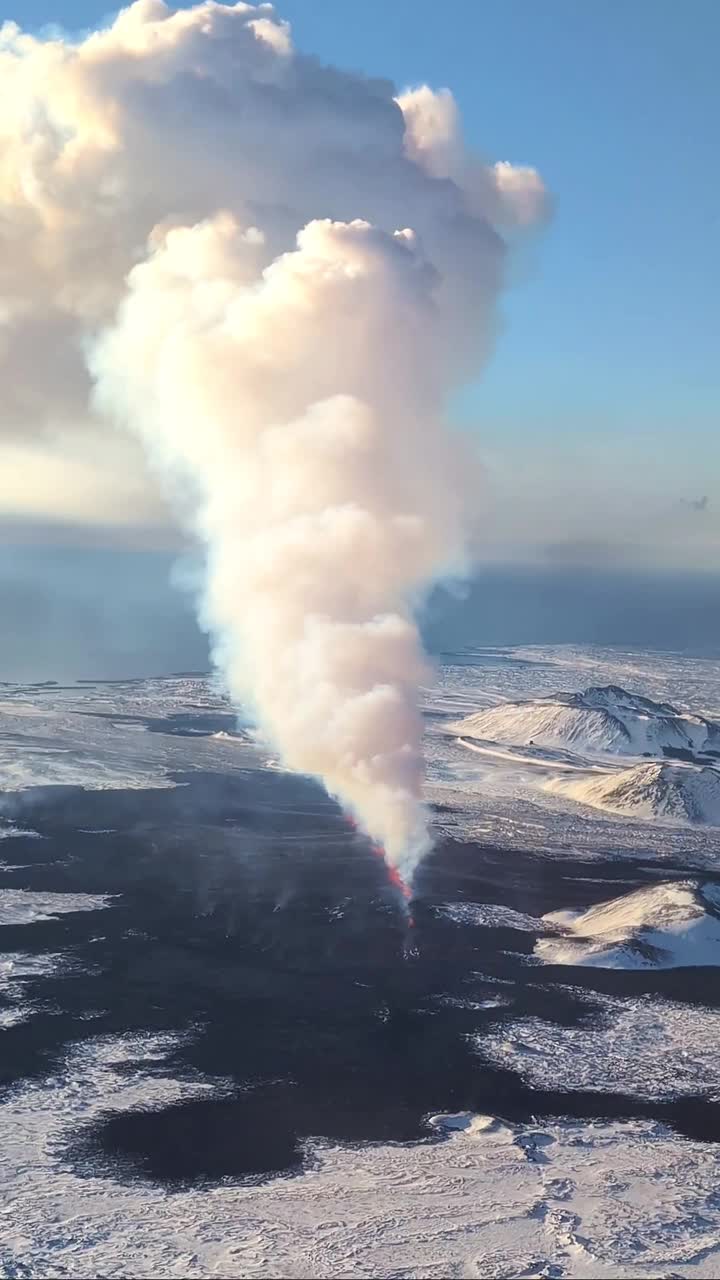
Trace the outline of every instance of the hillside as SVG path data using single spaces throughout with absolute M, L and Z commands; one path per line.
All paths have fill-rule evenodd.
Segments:
M 554 779 L 546 788 L 566 796 L 579 803 L 636 818 L 659 818 L 696 824 L 720 825 L 720 773 L 715 768 L 676 763 L 646 762 L 608 775 Z
M 625 690 L 617 685 L 587 688 L 584 692 L 560 693 L 527 701 L 507 703 L 472 714 L 451 726 L 452 731 L 461 736 L 511 745 L 569 749 L 593 754 L 606 753 L 633 756 L 647 755 L 658 756 L 682 752 L 695 756 L 708 752 L 720 752 L 720 726 L 704 718 Z
M 720 889 L 716 885 L 681 882 L 654 885 L 597 905 L 582 913 L 556 912 L 546 915 L 543 921 L 558 934 L 539 940 L 534 953 L 546 963 L 607 968 L 666 968 L 720 965 Z

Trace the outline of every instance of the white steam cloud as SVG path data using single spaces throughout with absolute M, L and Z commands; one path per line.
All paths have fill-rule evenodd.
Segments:
M 407 878 L 428 846 L 418 690 L 427 673 L 412 610 L 433 579 L 467 565 L 477 491 L 471 459 L 442 423 L 447 393 L 488 353 L 507 252 L 498 229 L 525 226 L 544 215 L 545 193 L 535 170 L 483 164 L 465 151 L 453 96 L 422 87 L 397 97 L 392 85 L 335 70 L 294 52 L 289 31 L 270 5 L 204 3 L 173 14 L 161 0 L 137 0 L 106 29 L 76 42 L 23 35 L 13 24 L 3 27 L 0 60 L 6 105 L 0 121 L 0 364 L 5 385 L 4 433 L 92 431 L 94 421 L 112 417 L 138 435 L 183 518 L 208 550 L 202 617 L 231 694 L 255 707 L 261 725 L 291 768 L 318 776 Z

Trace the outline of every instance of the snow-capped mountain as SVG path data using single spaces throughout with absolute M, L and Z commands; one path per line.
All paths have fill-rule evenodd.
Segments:
M 607 685 L 573 693 L 558 693 L 527 701 L 507 703 L 470 715 L 450 727 L 461 736 L 519 746 L 537 746 L 636 756 L 646 754 L 662 756 L 664 752 L 685 751 L 694 755 L 709 751 L 720 751 L 720 726 L 699 715 L 681 711 L 666 703 L 659 703 L 615 685 Z
M 720 773 L 714 768 L 681 763 L 647 762 L 607 775 L 554 780 L 546 785 L 548 789 L 562 794 L 580 803 L 637 818 L 662 818 L 698 824 L 720 825 Z
M 650 886 L 597 905 L 582 913 L 556 912 L 546 915 L 543 920 L 560 935 L 539 940 L 534 953 L 546 963 L 579 965 L 606 968 L 665 968 L 720 965 L 720 887 L 689 880 Z

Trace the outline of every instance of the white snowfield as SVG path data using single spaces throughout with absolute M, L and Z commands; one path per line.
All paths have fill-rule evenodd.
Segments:
M 59 893 L 6 888 L 0 888 L 0 925 L 21 925 L 30 924 L 36 921 L 50 920 L 66 913 L 93 911 L 110 906 L 111 899 L 106 895 L 100 895 L 80 893 Z
M 712 1100 L 720 1099 L 720 1062 L 717 1049 L 720 1038 L 720 1010 L 647 995 L 630 998 L 591 993 L 577 987 L 563 986 L 587 1005 L 588 1021 L 565 1025 L 533 1016 L 500 1023 L 471 1037 L 480 1058 L 516 1071 L 530 1088 L 557 1091 L 585 1090 L 600 1094 L 615 1091 L 638 1099 L 665 1100 L 696 1095 Z M 718 1168 L 720 1173 L 720 1148 L 716 1145 Z
M 554 694 L 526 701 L 505 703 L 470 715 L 448 727 L 460 736 L 518 746 L 536 745 L 548 748 L 567 748 L 591 754 L 607 753 L 634 756 L 646 754 L 661 755 L 666 748 L 701 753 L 708 750 L 720 750 L 720 727 L 702 715 L 679 711 L 667 703 L 659 703 L 616 685 L 589 687 L 583 692 Z
M 715 885 L 683 881 L 653 885 L 599 904 L 582 913 L 557 911 L 544 916 L 544 923 L 558 932 L 559 936 L 542 938 L 535 945 L 534 954 L 548 964 L 628 969 L 663 969 L 680 967 L 720 965 L 720 888 Z
M 34 954 L 17 951 L 0 952 L 0 995 L 12 1004 L 0 1010 L 0 1031 L 31 1020 L 36 1013 L 36 1006 L 28 999 L 26 990 L 37 978 L 69 970 L 73 965 L 72 959 L 62 954 L 44 953 Z M 0 935 L 4 926 L 27 926 L 39 922 L 57 919 L 63 914 L 101 910 L 111 905 L 113 899 L 106 895 L 78 893 L 60 893 L 4 888 L 0 889 Z M 4 1274 L 0 1263 L 0 1277 Z M 0 868 L 0 873 L 9 868 Z
M 494 1280 L 551 1276 L 638 1280 L 665 1275 L 712 1277 L 720 1264 L 720 1211 L 717 1149 L 709 1144 L 686 1141 L 650 1121 L 550 1123 L 514 1127 L 487 1116 L 460 1114 L 428 1117 L 428 1140 L 414 1144 L 349 1146 L 311 1141 L 312 1166 L 298 1176 L 257 1186 L 219 1185 L 169 1193 L 154 1185 L 126 1184 L 72 1168 L 62 1153 L 64 1139 L 104 1111 L 166 1105 L 181 1098 L 208 1096 L 208 1085 L 181 1083 L 157 1073 L 126 1073 L 129 1063 L 155 1057 L 158 1066 L 172 1045 L 167 1041 L 128 1037 L 117 1041 L 98 1040 L 73 1053 L 53 1081 L 28 1084 L 0 1102 L 3 1141 L 0 1157 L 5 1209 L 0 1230 L 0 1274 L 35 1280 L 90 1276 L 163 1280 L 219 1280 L 365 1276 L 433 1280 L 449 1277 L 484 1277 Z
M 231 770 L 259 762 L 260 747 L 240 733 L 220 732 L 205 736 L 188 729 L 186 737 L 147 731 L 146 718 L 157 720 L 190 710 L 201 718 L 231 712 L 226 699 L 215 691 L 211 677 L 163 677 L 107 685 L 36 689 L 19 685 L 0 704 L 0 792 L 20 792 L 39 786 L 76 786 L 88 790 L 108 790 L 173 788 L 177 784 L 167 775 L 174 771 L 213 769 Z M 3 823 L 0 814 L 0 838 L 14 832 Z
M 615 773 L 596 776 L 552 779 L 546 785 L 549 790 L 582 804 L 635 818 L 652 818 L 718 826 L 720 822 L 720 772 L 712 767 L 680 763 L 646 762 Z

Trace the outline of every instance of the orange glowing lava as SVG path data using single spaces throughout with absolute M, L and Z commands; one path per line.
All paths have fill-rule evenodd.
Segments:
M 388 879 L 401 893 L 406 900 L 411 899 L 411 889 L 403 879 L 396 867 L 388 866 Z
M 409 885 L 405 882 L 397 868 L 386 862 L 384 849 L 380 846 L 374 844 L 370 846 L 373 855 L 385 863 L 388 880 L 401 894 L 406 901 L 410 901 L 412 897 L 412 891 Z M 414 920 L 410 919 L 410 925 L 414 927 Z

